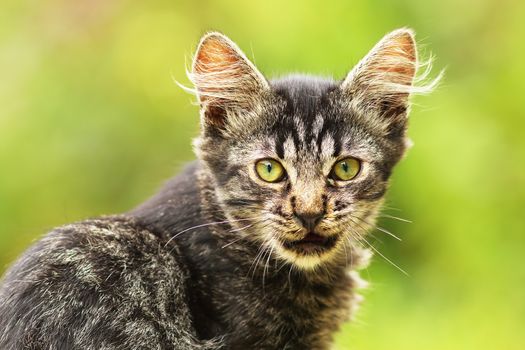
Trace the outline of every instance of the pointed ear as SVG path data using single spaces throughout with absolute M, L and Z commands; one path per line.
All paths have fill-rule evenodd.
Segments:
M 406 112 L 409 104 L 408 99 L 410 94 L 413 90 L 413 84 L 418 64 L 416 46 L 413 32 L 409 29 L 398 29 L 385 36 L 358 64 L 347 76 L 341 86 L 345 94 L 351 97 L 352 101 L 360 108 L 372 108 L 386 119 L 406 119 Z
M 201 40 L 196 52 L 193 63 L 192 71 L 189 75 L 191 80 L 194 85 L 199 101 L 203 118 L 203 125 L 208 125 L 216 127 L 222 127 L 226 124 L 228 113 L 249 109 L 256 101 L 262 92 L 269 89 L 269 84 L 263 76 L 247 58 L 234 42 L 222 34 L 214 32 L 205 35 Z

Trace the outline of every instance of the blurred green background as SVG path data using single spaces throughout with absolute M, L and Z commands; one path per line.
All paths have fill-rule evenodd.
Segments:
M 0 12 L 0 273 L 34 240 L 54 226 L 92 216 L 127 210 L 148 197 L 185 162 L 194 158 L 189 142 L 198 132 L 197 108 L 190 103 L 194 100 L 174 84 L 173 79 L 187 83 L 184 70 L 201 34 L 210 29 L 223 31 L 241 46 L 268 77 L 299 71 L 341 77 L 388 31 L 405 25 L 416 29 L 422 53 L 436 53 L 436 69 L 448 68 L 443 83 L 431 96 L 415 98 L 410 133 L 415 145 L 395 173 L 386 213 L 414 221 L 410 224 L 384 218 L 380 224 L 404 238 L 401 243 L 377 231 L 376 247 L 410 274 L 409 278 L 378 256 L 362 276 L 372 282 L 355 323 L 345 325 L 337 337 L 337 349 L 525 349 L 525 137 L 525 104 L 525 2 L 504 0 L 378 1 L 154 1 L 60 0 L 34 1 L 2 0 Z

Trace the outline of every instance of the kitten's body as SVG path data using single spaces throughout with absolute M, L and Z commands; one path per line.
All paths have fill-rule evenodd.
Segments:
M 207 225 L 211 222 L 224 222 L 224 217 L 215 210 L 217 205 L 198 163 L 194 163 L 162 189 L 157 196 L 128 214 L 85 221 L 57 228 L 27 252 L 6 276 L 0 294 L 0 348 L 5 349 L 104 349 L 212 349 L 222 347 L 229 349 L 325 349 L 338 325 L 347 319 L 354 304 L 353 288 L 358 281 L 351 277 L 343 267 L 328 268 L 319 274 L 310 275 L 272 262 L 262 261 L 252 265 L 258 246 L 229 244 L 235 239 L 228 224 Z M 354 254 L 354 262 L 359 263 L 359 254 Z M 199 186 L 203 189 L 204 197 L 199 196 Z
M 199 159 L 173 180 L 154 197 L 137 208 L 123 215 L 84 221 L 55 229 L 32 247 L 11 267 L 0 285 L 0 349 L 300 349 L 328 349 L 333 333 L 349 317 L 357 302 L 355 291 L 359 284 L 356 269 L 366 263 L 368 251 L 362 247 L 363 237 L 372 226 L 383 198 L 392 168 L 404 154 L 408 95 L 417 64 L 411 31 L 401 30 L 386 36 L 343 82 L 299 76 L 268 82 L 230 40 L 219 34 L 210 34 L 203 39 L 197 53 L 192 76 L 201 103 L 202 133 L 195 145 Z M 256 174 L 258 163 L 263 157 L 281 165 L 285 175 L 270 181 Z M 333 170 L 341 159 L 351 160 L 362 167 L 349 179 L 334 177 Z

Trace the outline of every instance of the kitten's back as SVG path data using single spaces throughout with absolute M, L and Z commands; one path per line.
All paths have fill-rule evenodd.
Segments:
M 202 349 L 217 345 L 212 342 L 198 343 L 191 321 L 185 288 L 187 273 L 174 242 L 170 242 L 162 229 L 151 225 L 146 226 L 130 216 L 111 216 L 76 223 L 56 228 L 36 243 L 9 269 L 0 286 L 0 349 L 70 349 L 74 348 L 97 349 L 103 348 L 120 349 L 157 348 Z M 173 203 L 170 214 L 170 220 L 166 225 L 177 225 L 177 207 L 184 207 L 187 212 L 198 213 L 198 195 L 191 186 L 193 170 L 191 168 L 171 183 L 168 190 L 161 194 L 163 204 Z M 195 218 L 186 215 L 182 225 Z M 163 217 L 162 212 L 153 210 L 156 216 Z M 187 197 L 176 195 L 179 191 L 185 192 Z M 197 198 L 191 202 L 183 198 Z M 169 201 L 168 196 L 173 196 L 174 202 Z

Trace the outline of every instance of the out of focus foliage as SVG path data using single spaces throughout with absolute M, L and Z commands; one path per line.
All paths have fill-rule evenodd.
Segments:
M 410 274 L 408 278 L 379 255 L 362 275 L 371 282 L 365 302 L 354 323 L 346 325 L 337 338 L 338 349 L 458 349 L 525 349 L 525 214 L 525 137 L 525 112 L 523 94 L 525 90 L 525 3 L 511 0 L 369 1 L 149 1 L 57 0 L 37 1 L 1 0 L 0 17 L 0 272 L 33 241 L 53 226 L 83 218 L 126 210 L 148 197 L 186 161 L 192 159 L 190 140 L 198 131 L 198 114 L 191 97 L 173 83 L 173 79 L 186 83 L 185 67 L 201 34 L 210 29 L 221 30 L 233 38 L 269 77 L 299 71 L 342 77 L 386 32 L 405 25 L 416 29 L 423 55 L 431 50 L 437 55 L 436 68 L 448 68 L 444 82 L 431 96 L 415 98 L 410 133 L 415 145 L 394 175 L 386 213 L 414 221 L 410 224 L 384 217 L 379 224 L 403 237 L 402 243 L 377 230 L 372 239 L 377 249 Z

